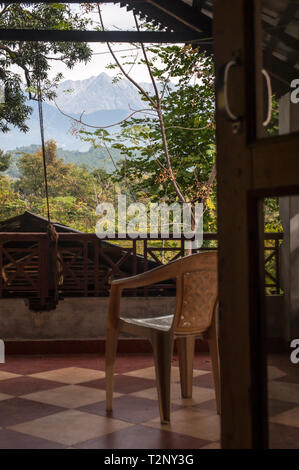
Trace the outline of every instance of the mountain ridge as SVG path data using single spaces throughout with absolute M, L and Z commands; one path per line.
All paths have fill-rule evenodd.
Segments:
M 91 170 L 98 168 L 104 169 L 108 173 L 112 173 L 115 169 L 114 163 L 115 165 L 122 157 L 119 150 L 112 148 L 109 149 L 110 155 L 104 147 L 96 148 L 91 147 L 86 151 L 81 152 L 77 150 L 70 151 L 57 147 L 57 157 L 63 159 L 65 163 L 72 163 L 78 165 L 87 165 L 88 169 Z M 19 177 L 20 173 L 18 167 L 18 158 L 24 154 L 33 154 L 40 150 L 40 145 L 33 144 L 29 146 L 23 146 L 12 149 L 8 149 L 13 156 L 10 168 L 4 173 L 15 179 Z M 113 160 L 112 162 L 110 154 L 112 155 Z
M 107 126 L 120 121 L 126 117 L 132 109 L 144 109 L 144 104 L 136 87 L 125 78 L 113 84 L 113 78 L 104 72 L 100 74 L 83 80 L 66 80 L 60 83 L 57 89 L 56 103 L 62 111 L 78 120 L 84 110 L 84 122 L 96 126 Z M 45 101 L 43 105 L 44 122 L 46 139 L 54 139 L 61 148 L 68 150 L 88 151 L 89 144 L 82 141 L 71 133 L 72 120 L 60 112 L 53 102 Z M 28 105 L 32 107 L 33 111 L 28 123 L 30 130 L 27 134 L 13 128 L 7 134 L 2 134 L 0 140 L 0 148 L 4 150 L 33 144 L 40 145 L 39 119 L 36 101 L 28 101 Z M 151 83 L 140 83 L 146 91 L 151 92 Z M 72 87 L 74 91 L 72 94 L 63 92 L 68 90 Z M 118 128 L 113 126 L 112 130 Z
M 126 109 L 144 107 L 144 105 L 137 89 L 131 82 L 124 78 L 115 83 L 113 77 L 103 72 L 96 76 L 93 76 L 83 80 L 67 80 L 59 84 L 57 90 L 57 96 L 56 101 L 59 107 L 63 106 L 66 112 L 77 113 L 81 114 L 83 111 L 88 114 L 96 111 L 103 110 Z M 152 92 L 152 85 L 149 83 L 139 83 L 147 92 Z M 73 93 L 64 93 L 64 90 L 73 90 Z

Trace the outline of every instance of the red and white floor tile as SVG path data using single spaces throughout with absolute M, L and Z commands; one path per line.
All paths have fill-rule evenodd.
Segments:
M 182 399 L 180 393 L 178 362 L 174 357 L 172 372 L 172 402 L 171 425 L 160 425 L 153 361 L 151 355 L 129 355 L 118 356 L 116 367 L 114 408 L 113 413 L 107 414 L 105 407 L 104 357 L 95 355 L 40 356 L 8 356 L 6 364 L 0 364 L 0 449 L 10 449 L 100 448 L 107 449 L 208 449 L 219 448 L 220 432 L 220 419 L 216 412 L 214 387 L 210 357 L 204 353 L 195 357 L 193 399 Z M 271 383 L 269 388 L 270 404 L 270 425 L 271 447 L 299 448 L 299 384 L 292 369 L 274 358 L 270 367 Z
M 219 417 L 216 413 L 214 389 L 210 359 L 207 355 L 197 356 L 195 362 L 193 398 L 189 400 L 181 400 L 178 364 L 174 358 L 172 370 L 172 404 L 171 425 L 160 425 L 153 361 L 150 355 L 131 355 L 118 356 L 116 368 L 114 410 L 112 414 L 106 414 L 105 403 L 104 358 L 94 355 L 42 356 L 8 356 L 6 364 L 0 365 L 0 449 L 16 448 L 79 448 L 134 449 L 139 448 L 154 449 L 215 448 L 219 447 Z

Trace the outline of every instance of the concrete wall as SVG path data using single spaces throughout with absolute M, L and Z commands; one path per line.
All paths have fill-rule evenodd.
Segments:
M 105 338 L 106 322 L 109 298 L 83 298 L 67 298 L 59 303 L 56 309 L 46 312 L 34 312 L 29 310 L 25 303 L 24 299 L 0 299 L 0 338 L 6 340 L 38 340 L 49 339 L 53 340 L 58 339 L 100 339 Z M 145 317 L 173 314 L 175 306 L 175 297 L 163 297 L 133 298 L 124 297 L 121 303 L 121 311 L 122 315 Z
M 109 298 L 67 298 L 61 301 L 56 309 L 46 312 L 34 312 L 29 310 L 25 303 L 24 299 L 0 299 L 0 338 L 7 341 L 40 340 L 68 340 L 105 339 L 106 322 Z M 147 317 L 173 314 L 175 307 L 175 297 L 165 297 L 129 298 L 122 298 L 121 309 L 122 315 L 139 316 Z M 267 296 L 266 301 L 268 324 L 268 337 L 278 337 L 283 319 L 283 296 Z

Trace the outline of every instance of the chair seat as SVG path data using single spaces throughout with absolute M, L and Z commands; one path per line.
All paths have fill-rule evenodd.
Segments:
M 120 317 L 120 319 L 124 322 L 128 324 L 136 325 L 150 328 L 154 328 L 163 331 L 167 331 L 171 328 L 174 316 L 175 315 L 169 315 L 165 316 L 156 317 L 148 318 L 132 318 Z

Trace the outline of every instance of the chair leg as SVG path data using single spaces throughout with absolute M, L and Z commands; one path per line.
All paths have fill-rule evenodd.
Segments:
M 221 410 L 220 382 L 220 361 L 219 356 L 218 339 L 217 332 L 215 324 L 212 324 L 209 333 L 208 343 L 209 345 L 210 354 L 212 362 L 213 373 L 215 388 L 216 401 L 217 413 L 220 414 Z
M 116 356 L 117 349 L 118 335 L 118 329 L 108 328 L 106 336 L 106 364 L 105 368 L 106 374 L 106 411 L 112 411 L 113 394 L 114 382 L 114 368 Z
M 187 336 L 189 337 L 176 338 L 176 341 L 178 353 L 179 365 L 180 372 L 181 392 L 182 398 L 192 398 L 193 371 L 193 367 L 195 344 L 195 336 Z
M 173 352 L 173 336 L 174 335 L 155 331 L 151 339 L 153 350 L 155 366 L 157 386 L 159 405 L 161 423 L 166 424 L 170 422 L 170 391 L 171 369 L 171 363 Z

